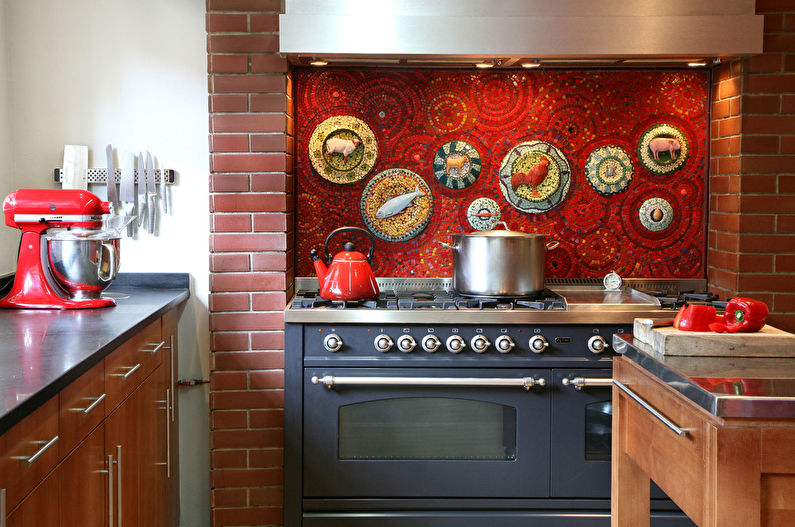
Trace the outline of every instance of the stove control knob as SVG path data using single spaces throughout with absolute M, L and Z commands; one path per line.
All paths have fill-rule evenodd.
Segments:
M 465 348 L 466 344 L 463 338 L 458 335 L 451 335 L 446 341 L 446 346 L 448 350 L 452 353 L 459 353 Z
M 382 353 L 386 353 L 392 348 L 394 343 L 388 335 L 384 334 L 381 334 L 376 337 L 374 341 L 374 345 L 376 350 Z
M 422 347 L 426 352 L 433 353 L 439 350 L 442 344 L 439 338 L 432 334 L 428 334 L 423 338 L 421 343 Z
M 505 335 L 501 335 L 496 339 L 495 344 L 496 349 L 501 353 L 505 354 L 511 352 L 515 345 L 513 339 L 509 336 Z
M 488 348 L 491 344 L 489 340 L 485 336 L 481 335 L 476 335 L 471 339 L 470 344 L 473 350 L 477 353 L 484 353 Z
M 325 337 L 323 343 L 326 350 L 333 353 L 338 351 L 343 347 L 343 342 L 340 336 L 332 333 Z
M 416 342 L 414 338 L 410 335 L 403 335 L 398 338 L 397 342 L 397 346 L 400 351 L 404 353 L 408 353 L 414 350 L 416 346 Z
M 529 339 L 529 347 L 531 351 L 537 354 L 542 353 L 548 348 L 549 344 L 545 337 L 541 335 L 535 335 Z
M 593 335 L 588 341 L 587 346 L 590 351 L 595 354 L 600 354 L 608 348 L 609 346 L 605 338 L 599 335 Z

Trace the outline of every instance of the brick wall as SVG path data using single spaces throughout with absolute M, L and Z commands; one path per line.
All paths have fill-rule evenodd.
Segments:
M 710 206 L 708 252 L 708 277 L 710 289 L 723 296 L 747 295 L 766 301 L 771 308 L 770 322 L 780 328 L 795 332 L 795 10 L 790 0 L 757 0 L 757 13 L 765 15 L 764 54 L 719 65 L 714 71 L 711 134 Z
M 211 363 L 211 500 L 213 525 L 280 525 L 282 518 L 283 443 L 283 309 L 287 298 L 292 294 L 292 250 L 293 156 L 291 87 L 286 61 L 278 56 L 278 14 L 281 9 L 281 0 L 207 0 L 207 16 L 211 170 L 210 189 L 211 236 L 210 241 L 212 358 Z

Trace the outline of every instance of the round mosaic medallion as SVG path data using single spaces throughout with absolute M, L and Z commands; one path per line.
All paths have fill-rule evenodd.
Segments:
M 585 176 L 590 185 L 599 193 L 606 196 L 615 194 L 623 190 L 629 185 L 634 173 L 631 161 L 627 152 L 619 146 L 601 146 L 590 153 L 585 165 Z
M 315 128 L 310 137 L 308 151 L 310 160 L 317 173 L 326 180 L 339 184 L 350 183 L 360 180 L 373 168 L 377 157 L 378 147 L 374 134 L 368 125 L 362 120 L 352 116 L 342 115 L 326 119 Z
M 476 149 L 469 143 L 459 140 L 454 140 L 446 143 L 439 148 L 434 157 L 433 164 L 434 173 L 438 181 L 446 187 L 456 190 L 465 188 L 473 184 L 479 176 L 482 168 L 480 156 Z
M 663 175 L 674 172 L 683 166 L 689 156 L 689 142 L 684 133 L 676 126 L 664 123 L 652 126 L 642 134 L 638 144 L 638 158 L 643 166 L 654 174 Z
M 420 176 L 406 169 L 394 168 L 380 172 L 367 183 L 360 199 L 360 208 L 362 217 L 369 230 L 379 238 L 393 242 L 399 242 L 409 240 L 421 232 L 430 221 L 433 209 L 433 201 L 430 188 Z
M 469 206 L 467 210 L 467 217 L 468 221 L 473 228 L 479 231 L 491 230 L 501 217 L 501 212 L 499 204 L 495 200 L 488 198 L 482 197 L 474 200 Z
M 657 197 L 646 200 L 639 209 L 639 218 L 641 223 L 646 229 L 656 232 L 665 230 L 672 222 L 674 218 L 674 212 L 672 207 L 669 202 L 662 198 Z
M 568 192 L 570 186 L 571 172 L 569 164 L 561 151 L 551 144 L 541 141 L 529 141 L 515 146 L 502 161 L 499 171 L 499 181 L 503 194 L 508 202 L 520 211 L 531 213 L 540 213 L 548 211 L 560 204 Z

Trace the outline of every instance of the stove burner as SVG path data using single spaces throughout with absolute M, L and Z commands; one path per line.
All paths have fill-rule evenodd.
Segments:
M 642 291 L 645 293 L 657 297 L 663 309 L 677 310 L 686 305 L 692 304 L 711 305 L 718 309 L 725 309 L 726 301 L 720 301 L 720 297 L 714 293 L 710 292 L 695 292 L 690 290 L 680 292 L 675 296 L 664 291 Z

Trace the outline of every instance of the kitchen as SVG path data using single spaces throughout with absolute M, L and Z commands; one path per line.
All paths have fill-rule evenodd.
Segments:
M 3 155 L 13 163 L 1 174 L 5 193 L 23 186 L 51 187 L 52 169 L 60 164 L 63 143 L 88 142 L 97 153 L 108 141 L 169 156 L 161 161 L 180 170 L 179 183 L 172 188 L 173 216 L 164 216 L 160 236 L 123 241 L 123 272 L 189 271 L 194 283 L 180 326 L 181 347 L 180 378 L 213 378 L 212 394 L 200 386 L 181 390 L 183 419 L 192 412 L 195 423 L 182 425 L 183 519 L 184 525 L 217 525 L 276 524 L 281 523 L 283 308 L 293 293 L 294 262 L 308 262 L 308 255 L 294 253 L 294 165 L 308 161 L 293 159 L 292 79 L 285 60 L 277 56 L 279 2 L 210 1 L 206 29 L 204 2 L 146 3 L 104 14 L 131 27 L 153 27 L 144 45 L 133 34 L 99 29 L 107 27 L 92 3 L 71 4 L 69 10 L 52 2 L 6 2 L 4 15 L 9 37 L 3 39 L 6 60 L 5 105 L 0 111 L 10 126 L 1 126 Z M 771 324 L 793 331 L 792 285 L 780 275 L 793 273 L 791 246 L 792 174 L 787 174 L 792 155 L 792 100 L 787 85 L 770 87 L 763 82 L 788 82 L 792 70 L 791 17 L 788 7 L 760 1 L 758 11 L 766 13 L 765 55 L 750 60 L 744 73 L 734 61 L 713 67 L 709 218 L 706 275 L 711 289 L 724 298 L 739 291 L 766 300 L 772 307 Z M 211 151 L 206 148 L 206 78 L 210 65 Z M 93 78 L 90 84 L 44 82 L 41 71 L 56 72 L 57 79 Z M 63 30 L 73 25 L 98 31 L 80 40 Z M 3 228 L 4 247 L 16 248 L 18 234 L 11 228 Z M 211 154 L 210 190 L 207 194 L 205 155 Z M 109 57 L 107 42 L 116 42 L 120 57 Z M 13 270 L 13 249 L 8 250 L 6 270 Z M 108 63 L 116 69 L 112 75 L 98 75 Z M 185 429 L 212 431 L 188 436 Z M 149 254 L 163 255 L 156 265 Z M 211 239 L 209 259 L 204 240 Z M 74 59 L 87 54 L 93 61 Z

